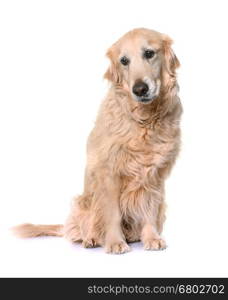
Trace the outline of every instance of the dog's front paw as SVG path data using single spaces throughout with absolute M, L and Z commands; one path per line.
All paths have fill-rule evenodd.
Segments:
M 105 249 L 106 253 L 118 254 L 122 254 L 130 251 L 131 250 L 127 243 L 124 241 L 120 241 L 118 242 L 108 243 L 105 245 Z
M 166 248 L 166 244 L 164 240 L 160 238 L 153 238 L 146 240 L 144 243 L 144 249 L 147 250 L 162 250 Z
M 92 239 L 87 239 L 83 240 L 82 245 L 84 248 L 93 248 L 98 246 L 98 245 L 95 239 L 91 238 Z

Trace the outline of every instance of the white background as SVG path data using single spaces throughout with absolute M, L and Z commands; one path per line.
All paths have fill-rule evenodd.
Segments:
M 155 1 L 151 0 L 79 1 L 8 1 L 0 1 L 0 276 L 132 276 L 164 277 L 171 276 L 227 276 L 228 229 L 227 136 L 228 104 L 227 86 L 228 82 L 227 1 L 192 1 Z M 107 90 L 107 84 L 102 77 L 108 64 L 105 54 L 107 48 L 124 33 L 135 27 L 148 27 L 168 34 L 175 40 L 174 49 L 182 65 L 178 72 L 180 91 L 184 112 L 182 121 L 183 143 L 181 155 L 167 183 L 167 220 L 164 232 L 168 247 L 164 252 L 145 252 L 140 243 L 133 245 L 130 253 L 118 256 L 105 254 L 103 249 L 84 249 L 79 245 L 72 245 L 64 239 L 54 238 L 43 238 L 28 240 L 19 240 L 11 235 L 8 228 L 19 223 L 28 222 L 50 224 L 63 223 L 68 214 L 72 197 L 82 192 L 85 161 L 85 147 L 87 137 L 93 125 L 99 105 Z

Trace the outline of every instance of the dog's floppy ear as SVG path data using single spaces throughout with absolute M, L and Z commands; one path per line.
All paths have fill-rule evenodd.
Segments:
M 122 79 L 121 80 L 121 76 L 119 68 L 116 61 L 115 62 L 115 57 L 114 52 L 112 48 L 112 47 L 107 51 L 106 55 L 109 59 L 110 61 L 110 65 L 104 75 L 104 78 L 114 83 L 115 84 L 120 84 Z
M 164 36 L 163 41 L 163 49 L 164 53 L 165 65 L 166 70 L 169 74 L 171 76 L 175 76 L 175 71 L 180 65 L 180 63 L 171 46 L 173 42 L 168 36 Z
M 170 94 L 171 90 L 173 94 L 176 89 L 172 89 L 177 86 L 176 74 L 176 70 L 180 65 L 180 63 L 172 48 L 171 49 L 172 41 L 168 36 L 164 35 L 162 43 L 163 57 L 163 61 L 162 72 L 163 82 L 162 82 L 164 89 L 165 92 Z

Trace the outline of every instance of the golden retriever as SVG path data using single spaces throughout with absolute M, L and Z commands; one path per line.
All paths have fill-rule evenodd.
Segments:
M 132 30 L 119 39 L 108 51 L 107 55 L 110 60 L 110 65 L 104 76 L 111 84 L 106 98 L 102 104 L 94 128 L 89 136 L 87 148 L 87 163 L 85 174 L 84 193 L 74 200 L 70 215 L 64 225 L 42 225 L 24 224 L 14 228 L 15 233 L 22 237 L 29 237 L 45 235 L 63 236 L 73 242 L 81 242 L 84 247 L 103 246 L 108 253 L 124 253 L 130 250 L 128 242 L 142 241 L 145 250 L 157 250 L 166 248 L 165 242 L 160 236 L 165 218 L 164 186 L 165 180 L 171 169 L 179 152 L 180 140 L 180 129 L 179 125 L 182 109 L 178 94 L 178 86 L 176 78 L 176 69 L 180 64 L 171 47 L 172 41 L 168 36 L 152 30 L 141 28 Z

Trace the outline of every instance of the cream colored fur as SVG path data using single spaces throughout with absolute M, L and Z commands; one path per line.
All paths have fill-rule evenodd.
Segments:
M 71 212 L 64 226 L 58 225 L 39 225 L 25 224 L 14 228 L 15 233 L 23 237 L 46 235 L 64 236 L 72 242 L 82 242 L 84 247 L 104 246 L 107 253 L 124 253 L 131 249 L 126 242 L 142 241 L 146 250 L 154 250 L 166 248 L 165 242 L 160 236 L 165 218 L 164 184 L 178 154 L 180 142 L 180 132 L 179 123 L 182 110 L 180 101 L 177 94 L 178 90 L 175 70 L 179 66 L 179 62 L 171 47 L 172 40 L 166 35 L 147 29 L 136 29 L 127 33 L 110 48 L 107 53 L 110 60 L 110 66 L 104 77 L 112 83 L 107 96 L 101 106 L 94 128 L 89 136 L 87 150 L 87 166 L 85 172 L 85 181 L 83 194 L 75 199 Z M 150 78 L 159 90 L 158 97 L 148 104 L 137 102 L 132 95 L 132 86 L 137 79 Z M 156 51 L 155 57 L 149 61 L 142 59 L 141 50 L 149 46 Z M 119 63 L 121 55 L 128 55 L 131 61 L 128 67 L 123 66 Z

